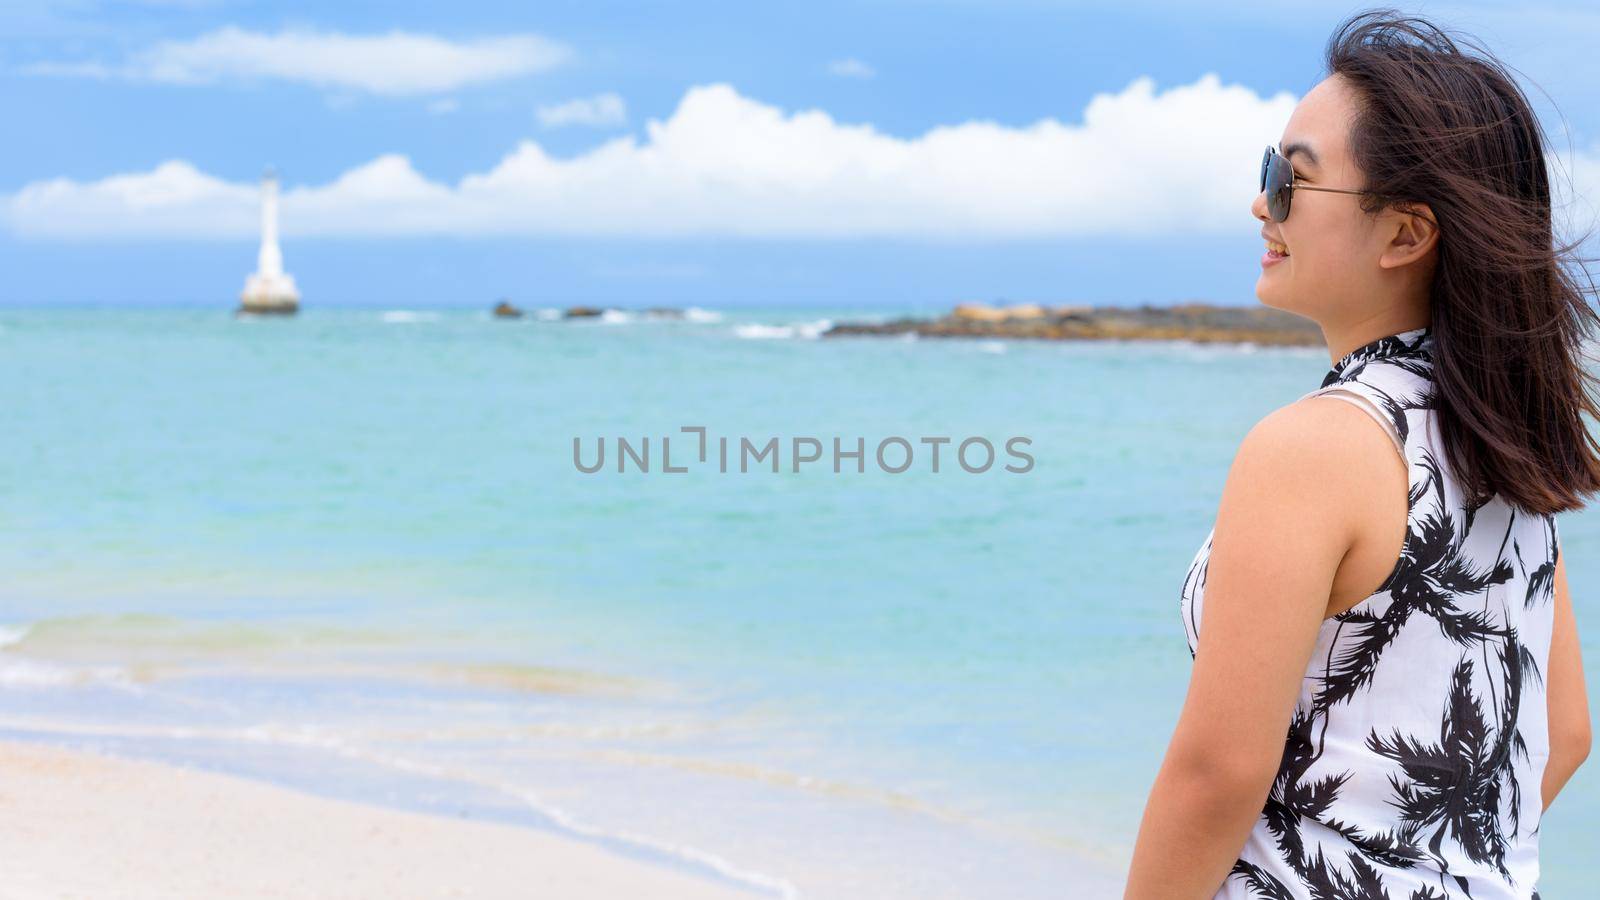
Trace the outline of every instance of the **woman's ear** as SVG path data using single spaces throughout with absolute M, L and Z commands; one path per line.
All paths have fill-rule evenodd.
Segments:
M 1438 238 L 1437 220 L 1428 204 L 1416 202 L 1400 204 L 1393 208 L 1390 215 L 1390 227 L 1392 236 L 1379 259 L 1380 266 L 1387 268 L 1397 268 L 1424 258 L 1435 248 Z

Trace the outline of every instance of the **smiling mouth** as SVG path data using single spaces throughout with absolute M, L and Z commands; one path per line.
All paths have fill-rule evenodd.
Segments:
M 1286 245 L 1268 240 L 1266 243 L 1267 250 L 1272 254 L 1276 256 L 1288 257 L 1290 255 Z

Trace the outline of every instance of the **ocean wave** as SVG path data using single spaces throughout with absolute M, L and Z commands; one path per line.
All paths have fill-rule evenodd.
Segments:
M 410 323 L 435 321 L 440 318 L 439 314 L 434 312 L 427 312 L 403 310 L 391 310 L 382 312 L 380 317 L 383 322 L 390 323 Z
M 126 669 L 115 666 L 74 666 L 0 654 L 0 688 L 36 689 L 66 687 L 111 687 L 129 690 L 139 690 L 138 682 L 149 679 Z
M 95 685 L 133 688 L 136 678 L 130 670 L 115 665 L 76 665 L 21 656 L 16 652 L 36 629 L 36 623 L 24 623 L 13 625 L 0 625 L 0 688 L 36 688 L 88 686 Z
M 743 339 L 817 339 L 834 324 L 831 319 L 821 319 L 816 321 L 779 325 L 752 323 L 733 326 L 733 331 L 736 336 Z
M 691 306 L 682 309 L 666 308 L 624 309 L 611 307 L 601 309 L 597 315 L 575 317 L 575 321 L 589 321 L 617 325 L 635 323 L 662 323 L 681 322 L 697 324 L 706 324 L 722 322 L 723 313 L 699 307 Z M 567 319 L 566 310 L 559 308 L 541 308 L 534 311 L 535 317 L 543 322 Z

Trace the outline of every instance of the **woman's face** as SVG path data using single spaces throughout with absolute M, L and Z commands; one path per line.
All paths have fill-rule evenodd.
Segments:
M 1385 250 L 1374 220 L 1360 209 L 1360 195 L 1297 190 L 1292 192 L 1290 216 L 1282 223 L 1272 221 L 1264 192 L 1257 194 L 1251 210 L 1260 223 L 1264 239 L 1286 245 L 1289 256 L 1263 266 L 1255 290 L 1263 305 L 1300 314 L 1321 322 L 1340 319 L 1369 305 L 1382 271 L 1377 262 Z M 1297 105 L 1283 133 L 1278 150 L 1294 168 L 1296 184 L 1357 190 L 1365 186 L 1364 175 L 1349 157 L 1347 137 L 1356 110 L 1353 93 L 1341 76 L 1333 75 L 1316 85 Z

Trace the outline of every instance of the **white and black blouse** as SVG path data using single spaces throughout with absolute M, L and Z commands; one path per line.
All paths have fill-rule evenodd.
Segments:
M 1555 517 L 1514 508 L 1498 494 L 1481 507 L 1467 505 L 1444 456 L 1435 415 L 1431 326 L 1382 337 L 1343 356 L 1309 395 L 1330 394 L 1356 403 L 1384 427 L 1407 462 L 1409 481 L 1407 533 L 1397 565 L 1376 592 L 1345 612 L 1325 619 L 1299 694 L 1279 768 L 1260 816 L 1216 897 L 1232 900 L 1538 900 L 1538 839 L 1548 732 L 1544 677 L 1552 630 L 1554 571 L 1559 546 Z M 1190 565 L 1179 602 L 1192 659 L 1196 654 L 1213 528 Z

